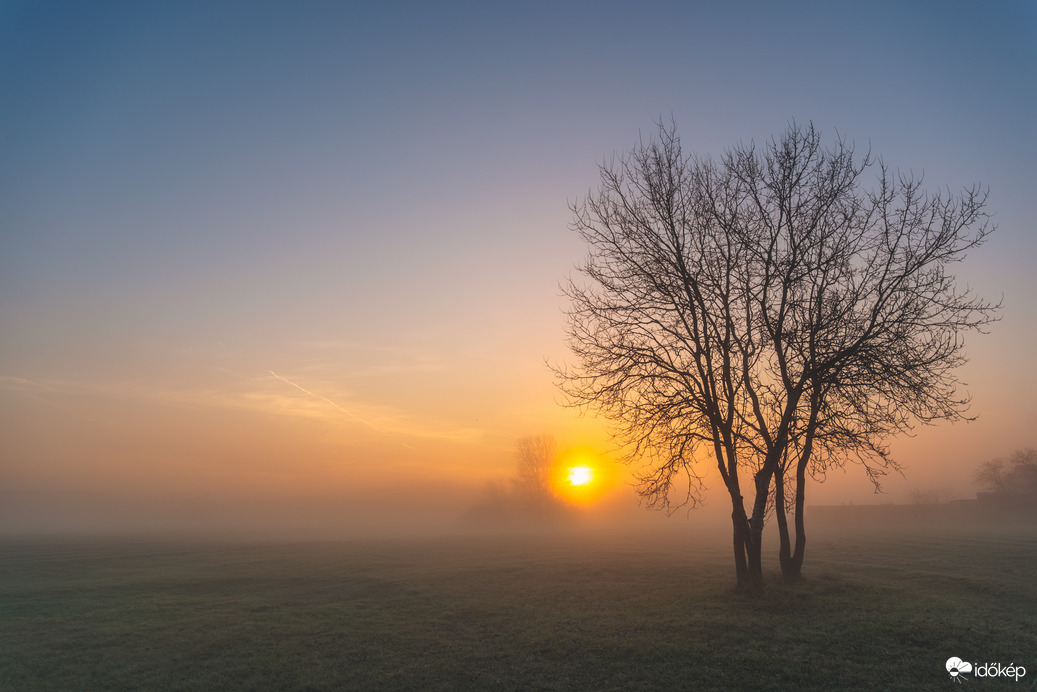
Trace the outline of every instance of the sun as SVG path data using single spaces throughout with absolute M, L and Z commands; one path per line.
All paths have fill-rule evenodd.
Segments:
M 592 468 L 587 466 L 574 466 L 569 468 L 567 477 L 570 484 L 574 486 L 582 486 L 592 483 L 594 479 L 594 472 Z
M 615 479 L 611 464 L 599 451 L 585 447 L 566 449 L 556 457 L 551 474 L 553 489 L 559 498 L 576 505 L 587 505 L 595 503 L 608 491 Z

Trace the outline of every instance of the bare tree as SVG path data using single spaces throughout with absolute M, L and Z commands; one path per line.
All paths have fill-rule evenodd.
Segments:
M 994 493 L 1003 493 L 1007 491 L 1008 469 L 1008 465 L 1005 459 L 1000 457 L 983 462 L 973 475 L 973 479 L 983 491 Z
M 717 160 L 684 155 L 674 126 L 660 125 L 657 137 L 602 165 L 600 189 L 572 207 L 574 228 L 589 245 L 589 258 L 567 285 L 570 346 L 577 364 L 555 370 L 571 405 L 594 409 L 613 421 L 616 435 L 626 444 L 626 461 L 641 467 L 639 492 L 649 507 L 668 509 L 699 501 L 700 461 L 712 457 L 731 499 L 736 576 L 740 585 L 758 587 L 762 581 L 761 540 L 769 500 L 773 500 L 781 539 L 780 559 L 785 575 L 800 574 L 805 546 L 804 502 L 806 480 L 848 460 L 860 462 L 876 487 L 884 473 L 899 468 L 889 456 L 886 440 L 920 422 L 963 418 L 967 402 L 952 371 L 965 360 L 962 335 L 995 319 L 997 307 L 959 289 L 948 269 L 991 232 L 984 192 L 975 187 L 956 195 L 924 192 L 918 179 L 892 174 L 879 163 L 875 189 L 863 189 L 862 175 L 875 165 L 870 156 L 858 157 L 843 138 L 826 148 L 815 128 L 794 125 L 762 147 L 740 143 Z M 794 513 L 795 546 L 786 520 L 789 509 Z
M 506 478 L 494 478 L 486 483 L 478 500 L 466 513 L 467 517 L 476 521 L 500 524 L 518 520 L 558 520 L 565 516 L 565 506 L 552 488 L 551 475 L 556 456 L 556 446 L 554 438 L 548 435 L 525 436 L 517 441 L 515 452 L 516 462 L 514 475 Z
M 1025 493 L 1037 493 L 1037 449 L 1033 448 L 1018 449 L 1007 458 L 999 457 L 983 462 L 973 475 L 973 479 L 983 491 L 998 494 Z
M 512 485 L 500 477 L 490 479 L 485 483 L 478 499 L 465 513 L 465 518 L 481 525 L 500 525 L 509 522 L 513 517 Z
M 543 515 L 552 511 L 557 507 L 558 503 L 551 485 L 550 475 L 556 452 L 556 446 L 553 438 L 546 435 L 524 437 L 519 440 L 517 446 L 518 465 L 514 483 L 520 504 L 527 510 L 535 514 Z
M 928 489 L 917 486 L 913 486 L 909 492 L 912 505 L 920 506 L 928 506 L 940 504 L 940 492 L 934 489 Z

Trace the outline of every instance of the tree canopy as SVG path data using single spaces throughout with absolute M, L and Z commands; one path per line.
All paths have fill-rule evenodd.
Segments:
M 587 260 L 567 283 L 569 342 L 576 363 L 556 370 L 570 404 L 594 410 L 611 420 L 629 461 L 639 467 L 640 495 L 649 506 L 667 509 L 698 501 L 703 457 L 715 462 L 732 502 L 736 572 L 740 584 L 758 585 L 761 579 L 760 541 L 769 503 L 774 503 L 782 542 L 781 562 L 786 574 L 799 574 L 805 541 L 803 502 L 806 475 L 822 476 L 831 465 L 856 460 L 876 485 L 887 470 L 899 468 L 889 455 L 888 440 L 920 423 L 963 418 L 969 401 L 953 371 L 965 361 L 963 335 L 996 319 L 998 307 L 959 287 L 950 269 L 992 232 L 985 191 L 976 186 L 956 194 L 926 191 L 920 179 L 890 170 L 840 137 L 827 147 L 815 127 L 794 125 L 762 146 L 740 143 L 716 159 L 684 154 L 675 127 L 660 124 L 656 136 L 600 166 L 600 188 L 572 206 L 573 226 L 589 247 Z M 796 544 L 793 550 L 785 515 L 790 503 L 795 509 Z M 876 172 L 874 186 L 864 185 L 869 170 Z

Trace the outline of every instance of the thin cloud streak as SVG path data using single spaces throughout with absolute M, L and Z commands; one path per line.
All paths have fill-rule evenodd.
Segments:
M 280 381 L 291 386 L 308 395 L 324 402 L 361 423 L 366 425 L 379 433 L 387 435 L 392 434 L 387 430 L 382 428 L 358 416 L 336 402 L 323 395 L 313 392 L 290 380 L 279 375 L 272 370 L 268 370 L 271 376 Z M 407 448 L 413 450 L 415 448 L 402 441 L 397 439 L 398 443 Z
M 258 411 L 298 416 L 327 418 L 336 414 L 327 411 L 328 406 L 335 412 L 345 414 L 351 420 L 412 450 L 418 449 L 399 438 L 403 437 L 464 443 L 474 443 L 483 438 L 483 431 L 442 421 L 418 424 L 398 410 L 380 410 L 376 407 L 362 414 L 356 412 L 356 407 L 346 408 L 332 398 L 313 391 L 271 370 L 264 370 L 263 380 L 269 382 L 270 377 L 303 393 L 313 401 L 313 407 L 301 405 L 299 398 L 291 395 L 277 395 L 251 378 L 242 378 L 234 370 L 226 370 L 222 372 L 233 380 L 219 384 L 210 382 L 206 387 L 195 387 L 178 380 L 177 386 L 166 386 L 154 379 L 132 382 L 60 380 L 32 380 L 16 376 L 0 375 L 0 394 L 37 401 L 55 409 L 89 421 L 95 420 L 88 412 L 104 401 L 136 401 L 150 404 L 194 408 Z
M 299 390 L 308 395 L 323 401 L 349 416 L 379 432 L 384 434 L 388 433 L 388 431 L 358 416 L 329 398 L 311 391 L 292 381 L 279 375 L 271 370 L 267 370 L 273 377 Z

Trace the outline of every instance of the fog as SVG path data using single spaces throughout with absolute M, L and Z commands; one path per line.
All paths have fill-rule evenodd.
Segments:
M 466 438 L 391 437 L 319 409 L 271 406 L 265 399 L 256 408 L 216 402 L 178 403 L 125 392 L 81 392 L 25 385 L 0 391 L 0 533 L 7 535 L 171 534 L 282 539 L 407 537 L 470 532 L 504 533 L 631 529 L 695 531 L 708 526 L 727 536 L 731 503 L 707 458 L 699 465 L 704 484 L 697 507 L 675 507 L 670 515 L 638 506 L 632 469 L 622 465 L 596 420 L 566 421 L 556 439 L 558 451 L 588 448 L 598 450 L 608 484 L 592 502 L 558 504 L 562 510 L 547 517 L 522 510 L 512 493 L 517 474 L 516 427 Z M 1010 439 L 997 446 L 983 446 L 981 423 L 941 427 L 895 443 L 894 450 L 906 471 L 881 478 L 884 493 L 877 494 L 860 467 L 851 463 L 807 484 L 807 506 L 879 505 L 908 506 L 922 501 L 943 504 L 977 497 L 973 476 L 980 463 L 1023 446 Z
M 0 391 L 0 533 L 7 535 L 171 534 L 282 539 L 403 537 L 472 532 L 502 533 L 584 530 L 717 530 L 721 536 L 729 533 L 730 500 L 707 458 L 698 466 L 704 480 L 697 507 L 675 507 L 670 515 L 639 506 L 632 469 L 622 465 L 596 420 L 566 421 L 555 439 L 559 456 L 571 449 L 597 449 L 607 485 L 590 503 L 561 502 L 550 517 L 524 511 L 513 494 L 518 467 L 516 427 L 472 437 L 432 438 L 413 435 L 401 439 L 375 431 L 321 408 L 274 407 L 264 399 L 255 408 L 218 402 L 179 403 L 125 391 L 81 392 L 23 384 Z M 908 506 L 922 501 L 943 504 L 976 498 L 975 471 L 982 462 L 1024 446 L 1008 439 L 998 446 L 983 446 L 983 422 L 932 429 L 896 443 L 894 450 L 906 470 L 881 478 L 883 492 L 878 495 L 860 467 L 851 463 L 807 484 L 807 506 L 877 505 Z
M 625 479 L 593 504 L 581 506 L 558 501 L 554 512 L 535 513 L 487 496 L 487 484 L 425 481 L 365 487 L 349 492 L 333 489 L 317 494 L 216 490 L 194 494 L 166 492 L 153 488 L 130 494 L 125 487 L 59 489 L 7 484 L 0 492 L 0 535 L 9 536 L 181 538 L 191 540 L 272 540 L 281 541 L 413 539 L 470 535 L 505 537 L 523 535 L 636 535 L 680 540 L 697 536 L 730 541 L 730 502 L 720 485 L 702 493 L 697 506 L 674 507 L 669 513 L 640 507 L 632 485 Z M 847 502 L 826 503 L 807 496 L 807 536 L 816 531 L 872 528 L 883 531 L 914 525 L 969 531 L 1006 522 L 1023 525 L 1034 518 L 996 509 L 996 504 L 975 508 L 975 497 L 949 502 L 933 496 L 896 499 L 874 494 L 861 503 Z M 777 541 L 773 513 L 766 519 L 765 540 Z

